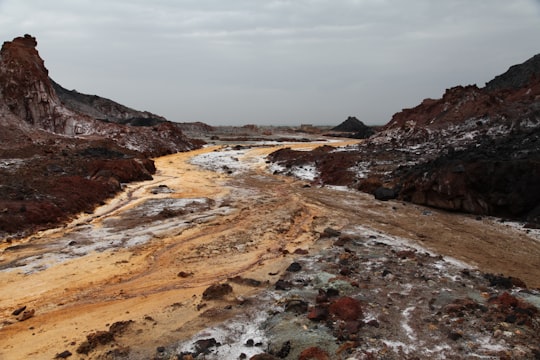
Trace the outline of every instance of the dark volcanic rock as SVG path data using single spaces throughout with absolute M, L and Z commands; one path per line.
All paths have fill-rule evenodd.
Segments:
M 360 144 L 355 150 L 337 151 L 328 150 L 298 151 L 284 149 L 269 155 L 268 159 L 287 168 L 292 168 L 307 164 L 317 167 L 318 175 L 315 184 L 343 185 L 373 194 L 380 200 L 398 198 L 415 203 L 448 210 L 504 217 L 526 221 L 531 228 L 540 226 L 540 184 L 537 180 L 540 174 L 540 54 L 524 63 L 515 66 L 482 89 L 474 85 L 456 87 L 446 90 L 441 99 L 426 99 L 418 106 L 396 113 L 388 124 L 379 132 Z
M 205 300 L 214 300 L 223 298 L 224 296 L 229 294 L 233 291 L 232 287 L 228 284 L 224 283 L 226 284 L 214 284 L 207 288 L 203 293 L 202 298 Z
M 125 125 L 138 126 L 154 126 L 167 121 L 165 118 L 145 111 L 138 111 L 127 107 L 108 99 L 93 95 L 88 95 L 80 93 L 75 90 L 67 90 L 52 80 L 50 80 L 53 88 L 58 97 L 67 108 L 75 112 L 80 113 L 99 120 Z
M 208 354 L 210 353 L 210 349 L 219 345 L 215 339 L 213 338 L 209 338 L 207 339 L 203 339 L 196 341 L 195 346 L 196 351 L 194 355 L 195 355 L 196 358 L 199 354 Z
M 353 138 L 363 139 L 368 138 L 376 132 L 371 128 L 372 127 L 367 126 L 361 121 L 354 117 L 349 117 L 339 125 L 331 129 L 331 131 L 347 132 L 354 133 Z
M 516 132 L 497 140 L 484 140 L 463 150 L 452 152 L 435 160 L 413 167 L 407 175 L 403 176 L 403 188 L 401 192 L 402 197 L 415 203 L 451 210 L 516 218 L 525 218 L 537 208 L 540 202 L 540 127 L 531 130 Z M 534 221 L 535 217 L 529 219 Z
M 264 354 L 258 354 L 251 357 L 250 358 L 249 360 L 279 360 L 279 358 L 274 356 L 270 354 L 262 353 Z
M 393 189 L 388 188 L 384 187 L 379 187 L 375 190 L 374 195 L 374 197 L 378 200 L 385 201 L 394 199 L 398 197 L 399 192 Z
M 73 355 L 72 354 L 70 351 L 66 350 L 60 353 L 56 354 L 55 358 L 60 359 L 64 359 L 69 357 Z
M 540 77 L 540 54 L 538 54 L 521 64 L 512 66 L 504 73 L 487 82 L 485 88 L 490 91 L 505 89 L 518 89 L 524 87 L 532 81 L 536 77 Z
M 286 271 L 291 272 L 299 272 L 302 268 L 302 267 L 298 262 L 294 262 L 290 264 L 286 270 Z
M 88 354 L 100 345 L 105 345 L 114 341 L 114 336 L 111 332 L 107 331 L 98 331 L 87 335 L 87 340 L 81 343 L 78 347 L 76 351 L 77 353 L 86 355 Z

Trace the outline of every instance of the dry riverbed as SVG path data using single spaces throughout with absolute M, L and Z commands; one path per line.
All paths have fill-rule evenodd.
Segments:
M 539 232 L 494 219 L 446 213 L 396 201 L 378 202 L 368 195 L 344 189 L 309 186 L 307 180 L 271 175 L 263 157 L 277 148 L 269 145 L 229 147 L 217 146 L 155 159 L 158 172 L 152 181 L 128 185 L 122 194 L 91 214 L 84 214 L 63 228 L 45 231 L 28 238 L 0 245 L 0 359 L 59 358 L 103 359 L 195 358 L 204 359 L 246 359 L 262 353 L 285 359 L 320 359 L 485 358 L 534 358 L 539 356 L 539 313 L 530 303 L 539 305 L 540 269 L 540 239 Z M 302 143 L 299 148 L 319 145 Z M 298 169 L 297 175 L 310 171 Z

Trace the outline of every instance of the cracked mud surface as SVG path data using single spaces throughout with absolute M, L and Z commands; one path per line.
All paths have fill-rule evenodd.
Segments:
M 521 355 L 528 359 L 538 355 L 539 315 L 511 299 L 525 299 L 538 305 L 538 292 L 521 288 L 492 286 L 483 273 L 492 273 L 520 279 L 531 289 L 540 288 L 540 242 L 538 234 L 491 218 L 480 218 L 438 211 L 400 202 L 380 202 L 365 194 L 333 188 L 306 187 L 304 182 L 290 177 L 274 176 L 265 170 L 264 156 L 277 148 L 273 147 L 239 148 L 215 147 L 157 158 L 155 180 L 130 185 L 116 199 L 64 226 L 0 247 L 0 358 L 14 359 L 67 357 L 89 359 L 136 359 L 184 357 L 199 353 L 198 358 L 243 358 L 268 351 L 278 358 L 296 359 L 305 350 L 318 345 L 332 358 L 501 358 Z M 317 295 L 330 289 L 359 302 L 363 315 L 351 322 L 326 316 L 309 319 L 310 312 L 332 305 L 333 297 L 317 303 Z M 203 295 L 210 285 L 227 283 L 232 290 L 214 298 Z M 213 153 L 220 156 L 220 162 L 190 160 Z M 285 271 L 295 261 L 301 266 L 298 272 Z M 301 303 L 288 312 L 285 308 L 293 299 Z M 197 340 L 209 340 L 202 345 L 193 350 Z M 325 234 L 326 229 L 336 229 L 340 234 Z M 18 316 L 12 312 L 27 306 Z

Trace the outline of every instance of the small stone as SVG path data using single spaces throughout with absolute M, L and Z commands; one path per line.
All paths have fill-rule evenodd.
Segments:
M 31 318 L 35 315 L 35 310 L 33 309 L 31 310 L 25 310 L 22 314 L 21 313 L 17 319 L 19 322 L 25 321 Z
M 291 342 L 289 341 L 287 341 L 283 343 L 281 348 L 280 349 L 275 355 L 279 358 L 283 359 L 287 357 L 289 355 L 291 348 Z
M 361 305 L 359 301 L 350 297 L 342 297 L 334 301 L 330 304 L 329 309 L 330 314 L 339 319 L 345 321 L 354 321 L 359 319 L 362 315 L 362 309 Z
M 286 303 L 285 307 L 285 311 L 288 312 L 292 312 L 298 314 L 302 314 L 307 312 L 308 308 L 308 303 L 302 300 L 296 299 L 292 300 L 290 300 Z
M 291 289 L 293 285 L 292 284 L 291 282 L 280 279 L 276 282 L 275 287 L 276 290 L 281 290 L 285 291 Z
M 180 271 L 177 275 L 178 277 L 185 278 L 192 276 L 193 276 L 193 273 L 191 272 L 187 273 L 189 272 Z
M 66 350 L 60 353 L 56 354 L 55 358 L 58 359 L 64 359 L 69 357 L 73 354 L 70 351 Z
M 345 245 L 353 241 L 353 238 L 347 235 L 341 235 L 334 243 L 335 246 L 343 247 Z
M 302 267 L 298 262 L 294 262 L 289 265 L 289 266 L 286 270 L 286 271 L 291 272 L 299 272 L 302 268 Z
M 333 229 L 329 227 L 326 227 L 321 235 L 321 237 L 337 237 L 341 235 L 341 232 L 338 230 Z
M 210 352 L 210 348 L 214 347 L 219 346 L 219 344 L 214 338 L 210 338 L 208 339 L 202 339 L 195 342 L 195 347 L 197 355 L 201 354 L 209 354 Z
M 19 308 L 12 312 L 13 317 L 14 316 L 17 316 L 22 313 L 22 312 L 26 310 L 27 306 L 23 306 Z
M 223 298 L 226 295 L 232 293 L 233 289 L 232 288 L 229 284 L 223 283 L 225 284 L 214 284 L 207 288 L 203 293 L 202 298 L 205 300 L 215 300 Z
M 314 306 L 309 312 L 307 316 L 308 319 L 314 321 L 318 321 L 325 320 L 328 316 L 328 309 L 324 306 Z
M 312 347 L 306 349 L 299 355 L 298 360 L 330 360 L 330 357 L 327 352 L 318 347 Z
M 251 357 L 249 360 L 278 360 L 280 359 L 272 355 L 264 353 L 261 354 L 257 354 Z
M 368 325 L 372 327 L 379 328 L 380 325 L 378 321 L 374 319 L 373 319 L 369 321 L 368 320 L 367 325 Z

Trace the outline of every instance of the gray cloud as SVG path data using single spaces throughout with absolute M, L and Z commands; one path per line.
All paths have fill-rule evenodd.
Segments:
M 417 105 L 424 97 L 440 97 L 446 88 L 460 84 L 484 83 L 514 64 L 525 60 L 538 52 L 537 35 L 540 24 L 540 3 L 536 0 L 455 0 L 440 2 L 425 0 L 274 0 L 266 1 L 242 0 L 126 1 L 81 0 L 75 1 L 2 0 L 0 4 L 0 30 L 7 40 L 28 32 L 37 37 L 39 49 L 53 78 L 67 87 L 108 97 L 133 107 L 158 113 L 177 121 L 202 121 L 212 124 L 234 123 L 291 124 L 307 123 L 336 124 L 349 115 L 354 115 L 368 123 L 386 123 L 396 111 Z

